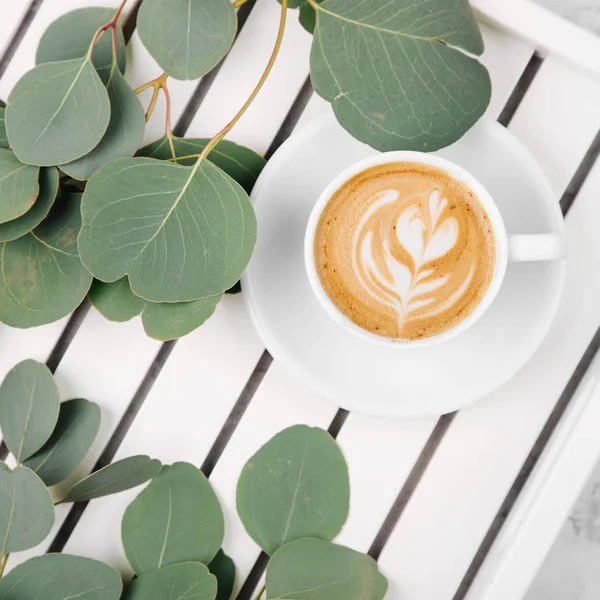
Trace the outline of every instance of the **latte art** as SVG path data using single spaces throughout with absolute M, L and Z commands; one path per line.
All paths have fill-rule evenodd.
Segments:
M 352 179 L 335 193 L 323 211 L 315 237 L 315 256 L 318 274 L 326 292 L 339 309 L 360 327 L 378 335 L 401 340 L 421 339 L 442 333 L 464 320 L 481 301 L 492 279 L 495 261 L 494 238 L 488 216 L 471 190 L 441 169 L 413 163 L 393 163 L 370 168 Z

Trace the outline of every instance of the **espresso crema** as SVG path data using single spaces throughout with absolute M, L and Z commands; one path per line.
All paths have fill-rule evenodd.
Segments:
M 441 334 L 463 321 L 481 302 L 492 280 L 496 258 L 494 234 L 488 215 L 473 192 L 442 169 L 410 162 L 397 162 L 371 167 L 355 176 L 335 192 L 323 211 L 316 229 L 314 248 L 316 269 L 324 290 L 341 312 L 362 329 L 380 336 L 405 341 L 417 340 Z

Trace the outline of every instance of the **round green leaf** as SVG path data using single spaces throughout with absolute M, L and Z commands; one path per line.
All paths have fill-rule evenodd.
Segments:
M 38 475 L 47 486 L 52 486 L 66 479 L 79 465 L 89 450 L 99 430 L 101 416 L 98 405 L 83 399 L 74 399 L 61 404 L 57 424 L 50 438 L 40 450 L 24 462 L 24 466 L 28 467 Z
M 95 279 L 88 295 L 91 302 L 103 316 L 112 321 L 119 322 L 127 321 L 141 313 L 144 328 L 148 336 L 162 341 L 166 341 L 183 337 L 202 325 L 213 313 L 222 296 L 209 297 L 194 301 L 177 303 L 155 303 L 147 302 L 134 294 L 131 290 L 126 276 L 113 283 L 105 283 Z
M 219 295 L 190 302 L 172 303 L 154 303 L 148 302 L 142 313 L 142 322 L 147 335 L 157 340 L 166 341 L 180 338 L 190 333 L 202 325 L 213 313 L 223 295 Z
M 237 489 L 237 510 L 247 532 L 266 553 L 271 555 L 281 546 L 297 538 L 312 537 L 331 540 L 338 534 L 346 520 L 349 509 L 349 478 L 346 462 L 335 440 L 325 430 L 298 425 L 286 429 L 272 438 L 247 462 L 239 478 Z
M 80 261 L 76 242 L 81 222 L 80 209 L 80 194 L 70 194 L 55 203 L 48 217 L 32 232 L 13 241 L 0 243 L 0 322 L 15 327 L 27 328 L 53 322 L 67 315 L 83 301 L 91 284 L 92 277 Z
M 24 461 L 42 447 L 50 437 L 57 422 L 59 411 L 59 398 L 57 386 L 51 373 L 45 365 L 34 360 L 25 360 L 13 367 L 6 376 L 0 387 L 0 425 L 6 446 L 19 462 Z
M 10 147 L 9 144 L 6 132 L 5 117 L 5 108 L 0 108 L 0 148 L 8 149 Z
M 110 102 L 110 122 L 104 136 L 98 145 L 89 153 L 73 162 L 61 165 L 61 170 L 74 179 L 79 180 L 86 180 L 105 163 L 116 158 L 133 156 L 142 142 L 145 126 L 145 113 L 140 101 L 119 70 L 115 69 L 110 74 L 107 85 L 107 89 Z
M 204 564 L 197 562 L 184 562 L 141 574 L 126 587 L 122 600 L 214 600 L 217 590 L 217 581 Z
M 136 296 L 131 290 L 127 277 L 124 277 L 112 283 L 105 283 L 98 280 L 94 280 L 88 294 L 88 298 L 94 307 L 106 318 L 111 321 L 118 322 L 125 322 L 140 314 L 146 305 L 146 301 Z
M 304 5 L 305 4 L 307 0 L 288 0 L 287 8 L 291 9 L 295 9 L 300 7 Z M 277 1 L 281 4 L 281 0 Z
M 28 211 L 33 205 L 39 193 L 39 185 L 38 180 L 39 168 L 21 163 L 12 151 L 7 149 L 0 149 L 0 223 L 10 221 L 19 217 Z
M 283 546 L 274 554 L 267 568 L 266 577 L 267 598 L 271 600 L 288 599 L 317 600 L 383 600 L 387 590 L 387 580 L 378 570 L 376 562 L 369 556 L 330 542 L 314 539 L 302 539 Z
M 250 149 L 227 140 L 222 140 L 209 154 L 208 159 L 243 187 L 247 193 L 250 193 L 259 175 L 266 163 L 265 159 Z M 172 153 L 167 138 L 163 137 L 137 151 L 137 156 L 153 158 L 161 160 L 172 160 Z M 187 139 L 174 137 L 173 142 L 176 156 L 180 157 L 199 154 L 208 142 L 208 139 Z M 177 163 L 184 166 L 194 166 L 195 158 L 177 161 Z
M 386 0 L 375 0 L 359 3 L 342 0 L 329 0 L 317 6 L 317 22 L 311 52 L 311 78 L 318 94 L 331 103 L 338 120 L 351 135 L 379 150 L 410 150 L 433 151 L 455 142 L 483 115 L 489 103 L 491 92 L 490 78 L 486 68 L 471 56 L 483 53 L 482 38 L 467 0 L 434 0 L 427 2 L 427 9 L 418 1 L 404 2 L 400 11 L 397 3 Z
M 96 31 L 111 20 L 114 14 L 114 8 L 88 7 L 66 13 L 53 22 L 46 30 L 39 43 L 36 55 L 36 65 L 52 62 L 71 60 L 85 56 Z M 103 82 L 107 82 L 110 75 L 112 63 L 112 34 L 110 30 L 101 34 L 94 48 L 92 55 L 92 62 Z M 118 67 L 122 74 L 126 71 L 126 53 L 125 42 L 120 25 L 117 29 L 117 45 Z
M 63 554 L 48 554 L 29 559 L 12 570 L 0 580 L 0 600 L 119 600 L 122 589 L 122 582 L 119 573 L 111 567 L 96 560 Z
M 85 501 L 121 492 L 138 486 L 155 476 L 161 470 L 161 463 L 156 459 L 151 459 L 143 454 L 126 458 L 106 466 L 83 479 L 74 485 L 67 493 L 61 503 Z
M 23 236 L 39 225 L 48 214 L 56 198 L 59 187 L 59 177 L 58 170 L 54 167 L 40 169 L 39 184 L 39 194 L 32 208 L 20 217 L 5 223 L 0 223 L 0 241 L 11 241 L 19 238 Z
M 53 166 L 70 162 L 87 154 L 100 142 L 108 127 L 110 115 L 110 104 L 107 91 L 90 60 L 86 57 L 73 60 L 42 64 L 27 72 L 17 83 L 11 92 L 6 110 L 6 128 L 10 145 L 17 157 L 24 163 L 42 166 Z
M 224 553 L 221 548 L 208 566 L 209 571 L 217 578 L 217 591 L 216 600 L 230 600 L 235 581 L 235 566 L 231 558 Z
M 195 561 L 209 564 L 220 548 L 224 534 L 224 519 L 220 504 L 208 481 L 199 469 L 188 463 L 179 462 L 169 466 L 164 466 L 161 471 L 127 508 L 122 521 L 122 539 L 125 553 L 135 572 L 139 575 L 148 571 L 187 561 Z
M 316 11 L 310 4 L 306 3 L 300 7 L 298 18 L 300 23 L 309 33 L 313 34 L 316 24 Z M 320 3 L 324 0 L 319 0 Z
M 137 18 L 137 27 L 141 41 L 163 70 L 175 79 L 186 80 L 195 80 L 214 68 L 228 51 L 233 42 L 237 27 L 237 19 L 235 11 L 230 0 L 144 0 Z
M 256 239 L 256 217 L 248 196 L 238 184 L 209 161 L 203 160 L 191 168 L 147 158 L 113 160 L 99 169 L 89 181 L 82 202 L 83 225 L 79 238 L 79 248 L 83 262 L 96 278 L 108 282 L 115 281 L 128 274 L 132 291 L 138 296 L 153 302 L 185 302 L 218 295 L 236 283 L 249 261 Z
M 43 541 L 49 533 L 54 522 L 54 509 L 52 499 L 46 487 L 36 474 L 24 467 L 18 467 L 11 471 L 6 464 L 0 462 L 0 555 L 30 549 Z M 0 599 L 4 598 L 0 590 Z

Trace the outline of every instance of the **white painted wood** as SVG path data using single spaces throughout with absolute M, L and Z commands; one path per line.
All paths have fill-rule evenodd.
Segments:
M 228 296 L 218 306 L 214 316 L 201 328 L 178 342 L 117 453 L 116 460 L 135 454 L 146 453 L 167 463 L 183 460 L 201 465 L 260 356 L 262 349 L 247 316 L 240 296 Z M 88 507 L 68 543 L 64 551 L 99 558 L 128 571 L 120 543 L 120 520 L 127 505 L 136 493 L 124 493 L 118 496 L 93 501 Z
M 584 156 L 600 127 L 600 82 L 592 79 L 580 72 L 575 71 L 562 61 L 550 56 L 544 62 L 532 83 L 527 95 L 515 114 L 509 128 L 534 155 L 543 168 L 558 199 L 563 192 Z
M 2 7 L 3 13 L 0 22 L 0 58 L 4 55 L 10 43 L 29 7 L 31 3 L 23 0 L 18 2 L 5 3 Z
M 595 227 L 600 211 L 597 200 L 600 193 L 600 168 L 596 165 L 567 218 L 567 232 L 571 244 L 564 297 L 555 322 L 545 342 L 529 364 L 505 387 L 477 405 L 458 414 L 418 486 L 381 557 L 383 568 L 394 574 L 395 585 L 390 593 L 390 598 L 451 598 L 458 586 L 517 474 L 585 349 L 600 324 L 597 307 L 600 296 L 600 278 L 596 275 L 600 249 Z M 589 110 L 594 98 L 600 103 L 600 85 L 591 86 L 589 80 L 576 71 L 564 71 L 556 61 L 550 60 L 542 66 L 542 84 L 531 89 L 520 108 L 513 130 L 537 157 L 550 177 L 558 197 L 563 191 L 600 124 L 600 104 L 596 110 Z M 544 82 L 553 72 L 560 75 L 562 84 L 570 93 L 549 94 Z M 557 155 L 563 158 L 564 164 L 556 161 Z
M 596 59 L 600 54 L 600 38 L 541 6 L 532 0 L 471 0 L 472 5 L 481 19 L 489 21 L 493 25 L 527 42 L 544 53 L 551 53 L 562 57 L 572 65 L 582 69 L 594 77 L 600 76 L 600 62 Z
M 598 376 L 600 372 L 600 354 L 591 366 L 526 485 L 520 498 L 504 526 L 467 596 L 468 600 L 503 600 L 507 598 L 522 598 L 526 593 L 582 491 L 600 455 L 600 441 L 596 427 L 600 419 L 600 389 Z

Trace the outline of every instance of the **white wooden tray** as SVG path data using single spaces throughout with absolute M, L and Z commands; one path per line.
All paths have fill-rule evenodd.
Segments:
M 550 334 L 534 358 L 510 384 L 471 408 L 440 419 L 390 422 L 342 412 L 314 395 L 267 357 L 239 297 L 226 297 L 206 325 L 177 343 L 162 345 L 146 337 L 138 319 L 125 324 L 110 324 L 92 309 L 46 327 L 23 331 L 0 327 L 0 377 L 20 359 L 35 358 L 55 366 L 62 398 L 84 396 L 102 405 L 103 427 L 78 476 L 107 461 L 136 453 L 147 453 L 167 463 L 184 459 L 203 466 L 230 516 L 224 548 L 238 564 L 238 587 L 244 586 L 241 598 L 248 598 L 262 574 L 258 549 L 234 517 L 235 483 L 244 460 L 272 435 L 287 425 L 302 423 L 333 428 L 349 462 L 353 508 L 339 541 L 374 555 L 390 580 L 390 600 L 458 600 L 464 598 L 529 474 L 597 348 L 600 319 L 600 237 L 600 167 L 596 163 L 600 117 L 599 40 L 526 0 L 475 0 L 486 44 L 483 60 L 490 70 L 494 90 L 488 115 L 501 120 L 537 158 L 565 211 L 571 246 L 565 295 Z M 252 90 L 271 52 L 280 10 L 276 0 L 255 0 L 242 9 L 249 17 L 212 85 L 173 81 L 173 121 L 190 136 L 209 136 L 223 126 Z M 321 111 L 324 103 L 307 86 L 311 37 L 292 17 L 271 78 L 233 132 L 232 139 L 265 153 L 275 138 L 279 143 L 297 122 L 303 123 Z M 60 506 L 51 541 L 10 559 L 9 568 L 32 555 L 55 549 L 95 557 L 126 569 L 119 533 L 120 516 L 136 491 L 94 501 L 85 510 Z M 65 12 L 86 5 L 116 5 L 114 0 L 21 0 L 3 3 L 0 25 L 0 97 L 5 97 L 22 73 L 33 66 L 36 43 L 49 23 Z M 160 73 L 133 32 L 127 78 L 135 87 Z M 158 118 L 150 121 L 147 140 L 161 136 L 162 126 Z

